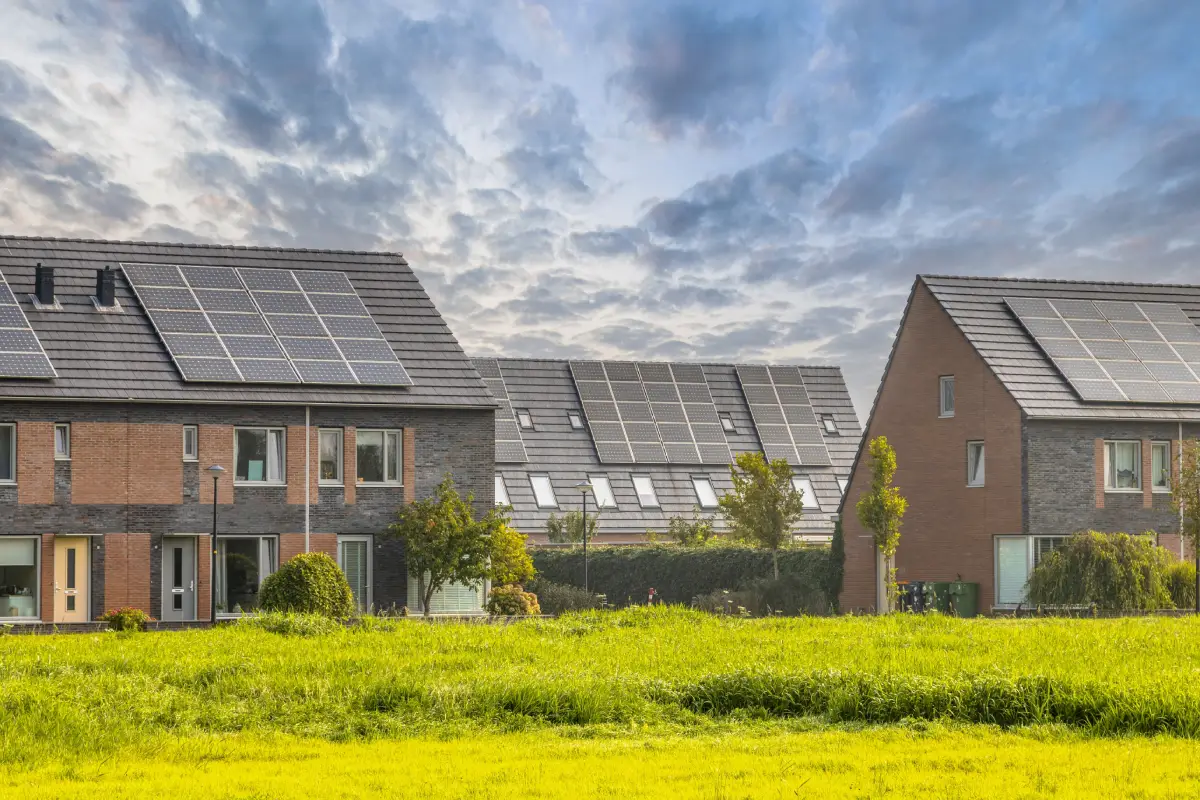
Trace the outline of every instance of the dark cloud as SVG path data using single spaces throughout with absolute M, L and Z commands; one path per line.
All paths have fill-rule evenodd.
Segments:
M 629 256 L 636 255 L 640 247 L 645 244 L 648 238 L 642 229 L 631 227 L 604 229 L 570 234 L 570 245 L 576 253 L 589 256 L 606 257 Z
M 624 290 L 598 285 L 571 272 L 559 270 L 539 274 L 533 282 L 522 288 L 516 299 L 504 305 L 504 309 L 514 313 L 518 322 L 524 325 L 542 325 L 571 321 L 612 308 L 630 304 L 634 298 Z
M 684 283 L 662 287 L 650 285 L 642 287 L 639 293 L 638 307 L 657 314 L 673 313 L 692 308 L 701 308 L 714 310 L 734 307 L 746 302 L 747 298 L 742 292 L 735 288 Z
M 579 116 L 576 98 L 571 91 L 561 86 L 553 86 L 510 115 L 502 128 L 503 134 L 516 143 L 501 159 L 512 175 L 517 185 L 537 195 L 560 194 L 585 199 L 593 193 L 592 183 L 598 173 L 587 151 L 591 138 Z

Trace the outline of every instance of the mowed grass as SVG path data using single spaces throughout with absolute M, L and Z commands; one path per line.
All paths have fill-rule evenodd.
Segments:
M 400 620 L 310 637 L 278 635 L 250 624 L 181 633 L 0 637 L 0 718 L 6 723 L 0 764 L 27 766 L 150 746 L 173 736 L 287 735 L 343 742 L 602 726 L 656 726 L 698 734 L 736 720 L 820 719 L 827 723 L 888 723 L 916 719 L 1017 726 L 1054 724 L 1095 735 L 1163 734 L 1200 736 L 1200 624 L 1191 619 L 1061 620 L 962 620 L 928 617 L 739 620 L 677 610 L 632 609 L 505 625 L 437 624 Z
M 5 770 L 0 775 L 0 796 L 21 798 L 166 797 L 178 798 L 351 798 L 384 797 L 441 798 L 706 798 L 882 797 L 1169 798 L 1193 797 L 1200 786 L 1200 743 L 1173 738 L 1086 739 L 1066 733 L 1028 730 L 1015 734 L 982 727 L 947 727 L 934 724 L 917 729 L 899 728 L 797 732 L 778 726 L 742 726 L 737 731 L 693 736 L 628 730 L 604 736 L 571 737 L 554 730 L 481 736 L 447 741 L 413 740 L 340 743 L 242 735 L 173 740 L 150 752 L 124 752 L 110 758 Z

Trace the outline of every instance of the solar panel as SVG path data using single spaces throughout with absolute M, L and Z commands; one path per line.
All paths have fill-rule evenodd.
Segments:
M 1089 301 L 1048 298 L 1035 303 L 1029 298 L 1005 298 L 1006 304 L 1084 402 L 1126 402 L 1159 404 L 1200 403 L 1200 372 L 1190 359 L 1200 359 L 1200 331 L 1178 305 L 1167 303 L 1142 303 L 1126 301 Z
M 736 370 L 743 393 L 747 400 L 760 443 L 768 460 L 784 459 L 791 465 L 827 465 L 831 463 L 824 437 L 820 430 L 799 368 L 794 366 L 773 366 L 768 367 L 754 366 L 737 366 Z
M 703 463 L 697 445 L 690 442 L 685 443 L 667 442 L 664 446 L 668 462 L 682 464 L 696 464 Z
M 477 358 L 471 360 L 479 373 L 485 377 L 485 381 L 494 396 L 501 400 L 500 406 L 497 410 L 495 416 L 496 461 L 506 463 L 523 463 L 529 461 L 520 427 L 510 401 L 502 370 L 497 359 L 485 358 Z M 332 288 L 332 283 L 324 284 L 327 288 Z

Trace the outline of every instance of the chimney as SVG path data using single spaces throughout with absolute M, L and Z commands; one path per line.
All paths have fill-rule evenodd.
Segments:
M 106 265 L 102 270 L 97 270 L 96 275 L 96 286 L 95 297 L 98 306 L 105 308 L 112 308 L 115 304 L 115 291 L 114 274 L 110 267 Z
M 36 266 L 35 277 L 35 295 L 37 300 L 40 305 L 49 306 L 53 306 L 55 302 L 54 291 L 54 271 L 52 267 L 45 267 L 39 261 Z

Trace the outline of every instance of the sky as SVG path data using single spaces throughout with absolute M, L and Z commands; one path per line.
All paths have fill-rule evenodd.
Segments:
M 916 273 L 1200 282 L 1200 3 L 1171 0 L 743 0 L 729 2 L 459 0 L 3 0 L 0 11 L 0 233 L 403 252 L 465 349 L 474 355 L 839 364 L 861 419 L 865 421 Z

